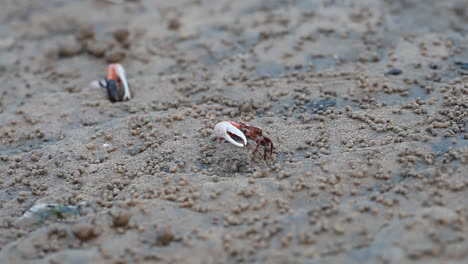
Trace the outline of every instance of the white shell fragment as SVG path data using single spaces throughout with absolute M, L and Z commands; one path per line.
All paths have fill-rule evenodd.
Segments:
M 47 220 L 55 220 L 67 218 L 72 216 L 76 216 L 81 214 L 79 207 L 68 205 L 53 204 L 43 203 L 38 203 L 33 206 L 20 217 L 15 221 L 15 225 L 21 227 L 35 225 L 40 224 Z
M 214 129 L 214 133 L 217 137 L 225 139 L 225 140 L 234 145 L 238 147 L 243 147 L 247 145 L 247 140 L 244 134 L 237 128 L 229 122 L 228 121 L 224 121 L 215 125 Z M 229 134 L 230 133 L 242 139 L 243 140 L 243 144 L 238 142 L 232 138 Z

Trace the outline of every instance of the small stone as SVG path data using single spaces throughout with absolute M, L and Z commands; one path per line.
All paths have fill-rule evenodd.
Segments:
M 242 113 L 247 113 L 252 111 L 252 105 L 249 103 L 243 103 L 245 104 L 241 105 L 240 109 Z
M 105 53 L 106 49 L 106 44 L 103 42 L 95 41 L 93 41 L 86 44 L 86 51 L 90 54 L 96 57 L 103 57 Z
M 176 18 L 172 19 L 171 19 L 168 24 L 168 28 L 169 30 L 173 30 L 174 31 L 179 29 L 181 25 L 181 22 Z
M 128 29 L 120 29 L 113 33 L 114 37 L 118 42 L 123 43 L 127 42 L 128 39 L 130 35 L 130 33 Z
M 157 235 L 157 240 L 156 242 L 158 246 L 166 246 L 170 244 L 174 239 L 175 238 L 174 234 L 171 229 L 167 228 L 166 228 Z
M 116 63 L 121 61 L 125 58 L 126 54 L 126 53 L 121 50 L 115 49 L 116 50 L 112 50 L 108 53 L 106 53 L 105 58 L 108 63 Z
M 82 47 L 80 43 L 78 43 L 78 41 L 73 38 L 69 38 L 59 43 L 58 48 L 58 53 L 59 57 L 70 57 L 75 56 L 81 53 L 82 51 Z
M 120 210 L 116 209 L 118 210 L 113 210 L 111 213 L 113 217 L 113 222 L 114 226 L 118 227 L 122 227 L 127 226 L 129 222 L 132 215 L 129 211 Z
M 456 64 L 454 65 L 458 65 L 461 69 L 466 70 L 468 70 L 468 62 L 464 62 L 458 61 L 454 63 Z
M 91 143 L 89 144 L 85 147 L 89 150 L 95 150 L 97 148 L 96 145 L 95 145 Z
M 90 239 L 98 235 L 98 232 L 95 232 L 95 227 L 94 229 L 93 225 L 86 223 L 77 223 L 79 224 L 75 224 L 72 229 L 72 232 L 76 238 L 77 237 L 80 241 L 85 241 Z
M 86 40 L 93 39 L 95 35 L 94 29 L 93 28 L 89 26 L 82 29 L 80 31 L 77 35 L 76 38 L 81 41 Z
M 430 69 L 435 70 L 439 69 L 439 66 L 438 65 L 434 63 L 430 63 L 429 66 Z
M 390 75 L 394 75 L 394 76 L 402 74 L 402 70 L 397 68 L 393 68 L 384 74 L 385 76 Z

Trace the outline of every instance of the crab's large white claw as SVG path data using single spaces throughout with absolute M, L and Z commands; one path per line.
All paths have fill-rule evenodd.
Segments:
M 128 84 L 126 79 L 125 72 L 125 71 L 122 65 L 117 63 L 118 64 L 114 64 L 116 71 L 117 76 L 119 77 L 124 87 L 124 93 L 123 100 L 130 100 L 131 98 L 131 96 Z
M 214 133 L 217 137 L 225 139 L 225 140 L 234 145 L 238 147 L 243 147 L 247 145 L 247 140 L 244 134 L 237 128 L 229 122 L 228 121 L 224 121 L 215 125 L 214 129 Z M 244 143 L 240 143 L 234 140 L 229 134 L 230 133 L 242 139 Z

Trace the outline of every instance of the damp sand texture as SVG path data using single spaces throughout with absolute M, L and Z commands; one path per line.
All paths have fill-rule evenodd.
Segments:
M 468 3 L 464 0 L 437 1 L 259 0 L 164 1 L 146 0 L 2 0 L 0 15 L 0 232 L 0 263 L 305 263 L 468 263 Z M 256 143 L 251 140 L 243 148 L 219 141 L 212 131 L 216 123 L 229 120 L 257 125 L 274 144 L 274 153 L 264 161 L 262 148 L 253 156 Z M 109 62 L 124 65 L 133 99 L 127 101 L 110 103 L 104 89 L 91 86 L 90 82 L 104 78 Z

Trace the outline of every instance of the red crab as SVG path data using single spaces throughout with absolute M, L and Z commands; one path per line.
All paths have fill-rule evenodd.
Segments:
M 252 154 L 255 155 L 261 145 L 264 149 L 263 159 L 267 160 L 268 156 L 272 155 L 274 147 L 272 140 L 264 136 L 261 128 L 247 124 L 242 122 L 238 123 L 231 121 L 224 121 L 215 125 L 214 130 L 215 135 L 219 137 L 221 140 L 225 140 L 238 147 L 243 147 L 247 145 L 247 138 L 255 140 L 257 144 Z
M 131 96 L 129 88 L 125 74 L 125 71 L 122 65 L 117 63 L 118 64 L 109 64 L 107 78 L 104 80 L 98 82 L 100 86 L 107 89 L 108 97 L 111 102 L 130 100 Z

